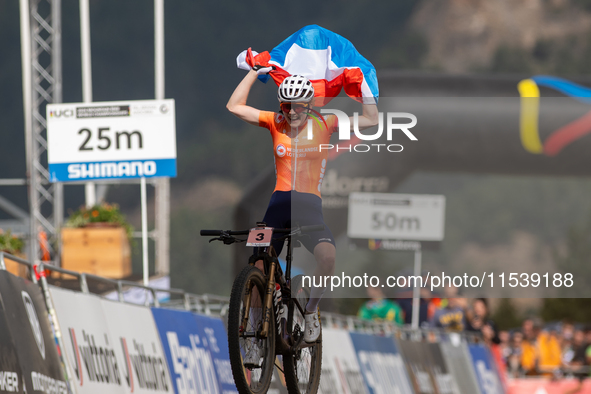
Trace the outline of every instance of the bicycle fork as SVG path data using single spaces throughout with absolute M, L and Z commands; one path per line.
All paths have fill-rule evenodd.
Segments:
M 273 296 L 275 288 L 275 275 L 276 263 L 273 258 L 270 263 L 270 266 L 265 293 L 263 300 L 263 324 L 262 329 L 259 335 L 262 338 L 266 338 L 269 330 L 269 325 L 273 315 Z M 245 310 L 243 316 L 242 323 L 242 327 L 248 327 L 249 317 L 251 306 L 251 300 L 254 287 L 247 286 L 247 289 L 245 294 L 246 298 L 244 306 Z
M 276 262 L 273 258 L 270 263 L 270 267 L 268 277 L 266 291 L 264 299 L 264 307 L 263 314 L 264 318 L 263 323 L 263 327 L 261 333 L 261 337 L 267 337 L 270 323 L 273 315 L 273 296 L 275 289 L 275 276 Z

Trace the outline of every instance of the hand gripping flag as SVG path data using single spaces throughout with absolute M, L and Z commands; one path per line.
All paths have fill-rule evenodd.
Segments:
M 301 29 L 283 41 L 270 52 L 258 53 L 249 49 L 242 52 L 237 58 L 237 64 L 240 69 L 250 70 L 254 65 L 275 66 L 275 70 L 271 71 L 268 75 L 258 77 L 263 82 L 267 82 L 270 76 L 278 86 L 287 76 L 296 74 L 306 76 L 313 84 L 316 97 L 321 99 L 316 101 L 316 105 L 321 106 L 327 103 L 344 89 L 347 95 L 365 103 L 376 103 L 379 95 L 376 71 L 372 64 L 359 53 L 350 41 L 339 35 L 316 25 L 310 25 Z

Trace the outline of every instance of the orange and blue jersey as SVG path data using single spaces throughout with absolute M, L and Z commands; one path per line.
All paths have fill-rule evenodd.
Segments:
M 266 128 L 270 131 L 273 141 L 276 181 L 275 191 L 295 191 L 313 194 L 321 198 L 321 186 L 325 174 L 328 155 L 327 149 L 321 151 L 321 144 L 328 144 L 332 133 L 338 130 L 338 120 L 336 116 L 332 115 L 326 117 L 322 120 L 315 117 L 312 118 L 312 139 L 308 138 L 309 131 L 306 124 L 297 136 L 292 136 L 292 130 L 283 114 L 265 111 L 261 111 L 259 117 L 259 126 Z

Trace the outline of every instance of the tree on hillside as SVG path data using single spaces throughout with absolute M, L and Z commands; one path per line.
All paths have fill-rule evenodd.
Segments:
M 545 321 L 568 319 L 583 323 L 591 323 L 591 303 L 588 299 L 591 295 L 587 285 L 591 279 L 591 215 L 588 215 L 587 221 L 582 225 L 576 226 L 572 226 L 568 232 L 566 242 L 566 252 L 562 254 L 555 252 L 557 266 L 563 277 L 568 274 L 572 274 L 573 282 L 573 287 L 561 287 L 559 290 L 561 295 L 571 297 L 575 296 L 579 298 L 568 298 L 546 299 L 541 311 L 542 317 Z

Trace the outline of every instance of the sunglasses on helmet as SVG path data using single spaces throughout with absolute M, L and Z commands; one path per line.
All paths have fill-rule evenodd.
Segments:
M 289 113 L 292 109 L 298 114 L 308 109 L 309 108 L 307 104 L 287 103 L 281 103 L 280 106 L 281 110 L 285 113 Z

